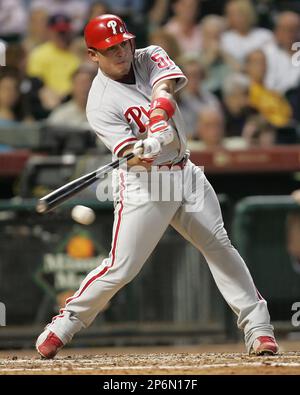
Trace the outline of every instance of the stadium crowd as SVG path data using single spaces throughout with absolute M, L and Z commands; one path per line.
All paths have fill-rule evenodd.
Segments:
M 1 128 L 16 127 L 35 122 L 52 125 L 89 128 L 84 112 L 89 89 L 96 72 L 95 66 L 88 58 L 83 36 L 83 29 L 89 18 L 106 13 L 116 13 L 124 18 L 129 28 L 137 37 L 137 47 L 156 45 L 163 47 L 189 78 L 188 84 L 178 95 L 178 102 L 186 122 L 190 148 L 213 148 L 223 146 L 230 149 L 257 146 L 266 147 L 286 141 L 285 136 L 294 136 L 289 142 L 298 142 L 300 115 L 300 5 L 298 1 L 244 0 L 213 1 L 209 0 L 107 0 L 103 1 L 79 0 L 0 0 L 0 36 L 5 66 L 0 68 L 0 145 L 1 141 Z

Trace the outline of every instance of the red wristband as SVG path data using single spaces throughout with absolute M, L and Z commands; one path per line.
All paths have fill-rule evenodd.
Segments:
M 175 107 L 171 101 L 171 100 L 168 99 L 164 97 L 160 97 L 152 101 L 150 108 L 150 113 L 156 109 L 161 109 L 165 111 L 169 119 L 174 115 L 175 111 Z

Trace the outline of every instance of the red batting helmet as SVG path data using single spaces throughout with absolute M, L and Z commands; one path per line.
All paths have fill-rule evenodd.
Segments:
M 123 20 L 119 17 L 115 15 L 107 14 L 103 14 L 105 15 L 98 16 L 89 21 L 84 30 L 85 41 L 88 48 L 105 49 L 136 37 L 133 34 L 129 33 Z

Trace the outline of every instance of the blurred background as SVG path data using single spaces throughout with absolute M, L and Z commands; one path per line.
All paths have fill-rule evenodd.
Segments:
M 153 44 L 163 47 L 189 78 L 188 84 L 178 95 L 177 100 L 185 118 L 188 141 L 192 161 L 202 167 L 217 192 L 227 229 L 233 242 L 245 260 L 262 295 L 267 299 L 272 320 L 279 338 L 300 340 L 299 322 L 293 317 L 300 305 L 300 144 L 300 2 L 296 0 L 120 0 L 0 0 L 0 143 L 0 302 L 6 306 L 6 325 L 0 328 L 0 349 L 33 347 L 36 335 L 78 287 L 87 273 L 99 264 L 110 248 L 113 216 L 112 203 L 96 199 L 102 192 L 94 185 L 52 213 L 42 217 L 34 212 L 36 199 L 69 181 L 110 161 L 111 155 L 90 129 L 84 112 L 89 88 L 97 70 L 88 59 L 83 37 L 83 29 L 89 18 L 106 13 L 116 13 L 124 18 L 130 31 L 135 34 L 138 48 Z M 241 341 L 242 335 L 236 328 L 236 318 L 222 298 L 200 253 L 169 228 L 137 278 L 117 294 L 91 327 L 78 334 L 72 342 L 72 346 L 167 345 Z M 96 212 L 96 219 L 91 225 L 82 225 L 71 219 L 71 208 L 78 204 L 88 206 Z

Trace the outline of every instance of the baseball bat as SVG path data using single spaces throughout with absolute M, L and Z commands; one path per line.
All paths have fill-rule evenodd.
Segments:
M 127 154 L 123 157 L 112 162 L 92 172 L 78 178 L 68 183 L 53 191 L 47 195 L 41 198 L 37 203 L 36 207 L 36 211 L 41 214 L 47 213 L 55 208 L 64 202 L 89 186 L 95 182 L 102 176 L 110 173 L 113 169 L 117 168 L 122 164 L 133 158 L 138 152 L 132 152 Z

